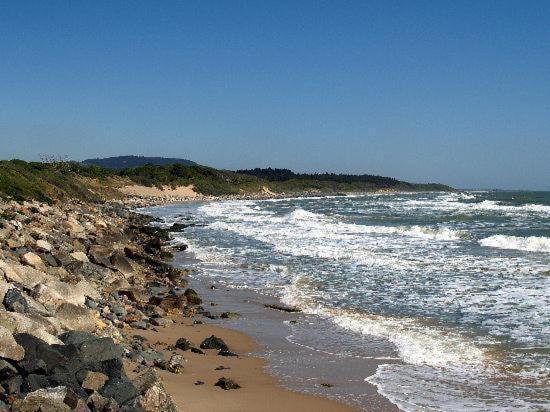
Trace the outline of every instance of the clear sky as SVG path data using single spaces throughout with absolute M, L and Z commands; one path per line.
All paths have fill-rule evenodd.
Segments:
M 298 171 L 327 171 L 379 174 L 414 181 L 437 181 L 460 187 L 484 187 L 550 189 L 550 1 L 302 1 L 58 1 L 11 1 L 0 1 L 0 158 L 38 159 L 40 153 L 67 155 L 74 159 L 132 154 L 181 157 L 220 168 L 285 167 Z

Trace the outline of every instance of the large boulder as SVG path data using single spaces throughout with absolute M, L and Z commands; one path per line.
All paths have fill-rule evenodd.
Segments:
M 50 252 L 52 249 L 52 247 L 50 243 L 45 240 L 41 239 L 40 239 L 36 241 L 35 248 L 38 252 Z
M 56 316 L 61 324 L 65 329 L 86 331 L 90 332 L 96 330 L 96 317 L 94 316 L 94 312 L 84 307 L 75 305 L 71 303 L 63 303 L 56 309 Z
M 29 306 L 23 294 L 18 289 L 14 288 L 9 288 L 5 294 L 2 302 L 6 310 L 13 312 L 18 312 L 23 313 L 28 311 Z
M 23 286 L 28 289 L 33 289 L 37 284 L 46 282 L 53 279 L 52 277 L 47 275 L 43 272 L 32 267 L 23 265 L 13 262 L 7 262 L 0 259 L 0 269 L 8 281 L 21 284 Z
M 200 348 L 205 349 L 213 349 L 226 351 L 229 350 L 228 347 L 222 339 L 213 335 L 211 335 L 211 337 L 204 339 L 202 343 L 200 344 Z
M 13 409 L 20 412 L 68 412 L 72 410 L 64 401 L 67 395 L 67 388 L 62 386 L 58 386 L 60 387 L 41 389 L 29 393 L 21 400 L 16 400 L 13 405 Z
M 50 344 L 62 343 L 56 336 L 60 331 L 61 326 L 55 318 L 46 318 L 40 315 L 24 314 L 13 312 L 0 311 L 0 326 L 6 329 L 12 334 L 21 333 L 28 333 Z
M 177 408 L 170 396 L 166 391 L 159 376 L 154 369 L 151 369 L 139 376 L 133 381 L 134 385 L 141 394 L 126 405 L 131 408 L 137 410 L 144 410 L 148 412 L 176 412 Z
M 25 351 L 22 346 L 17 343 L 12 334 L 9 330 L 1 326 L 0 327 L 0 357 L 12 360 L 18 361 L 24 359 Z

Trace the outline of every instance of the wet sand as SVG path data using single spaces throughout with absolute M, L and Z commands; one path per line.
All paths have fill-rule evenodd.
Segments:
M 222 338 L 233 352 L 237 353 L 240 357 L 223 357 L 217 355 L 217 350 L 204 350 L 205 355 L 197 354 L 187 351 L 175 350 L 186 358 L 187 362 L 185 369 L 180 375 L 164 371 L 159 371 L 166 388 L 181 411 L 241 412 L 252 411 L 275 412 L 283 411 L 340 412 L 357 410 L 349 406 L 323 397 L 295 392 L 283 388 L 276 379 L 265 371 L 266 361 L 260 358 L 245 354 L 257 351 L 262 348 L 248 336 L 232 329 L 206 324 L 195 326 L 190 318 L 177 318 L 176 323 L 162 328 L 157 332 L 150 330 L 133 332 L 147 338 L 148 342 L 173 345 L 178 338 L 185 337 L 197 347 L 203 339 L 212 335 Z M 242 387 L 236 390 L 224 390 L 214 385 L 220 377 L 231 378 Z M 220 366 L 231 368 L 224 370 L 214 370 Z M 203 381 L 204 385 L 194 385 L 198 381 Z M 165 351 L 168 358 L 170 352 Z

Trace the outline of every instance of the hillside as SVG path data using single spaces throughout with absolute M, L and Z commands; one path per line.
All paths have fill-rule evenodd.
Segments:
M 186 159 L 173 158 L 157 157 L 135 156 L 118 156 L 114 157 L 89 159 L 83 160 L 81 164 L 98 166 L 110 169 L 120 170 L 128 168 L 134 168 L 149 165 L 160 165 L 179 164 L 191 166 L 192 165 L 198 165 L 194 162 Z
M 267 169 L 243 170 L 239 172 L 226 171 L 198 165 L 169 164 L 156 166 L 152 165 L 115 170 L 93 165 L 85 165 L 75 162 L 61 162 L 45 163 L 11 160 L 0 162 L 0 198 L 10 198 L 18 200 L 33 199 L 48 203 L 56 199 L 65 199 L 74 198 L 93 202 L 122 197 L 123 193 L 119 189 L 128 185 L 138 185 L 158 188 L 188 186 L 192 185 L 195 192 L 204 195 L 236 195 L 255 194 L 267 190 L 275 193 L 298 194 L 357 192 L 366 192 L 379 190 L 414 191 L 445 191 L 454 189 L 440 184 L 414 184 L 385 177 L 365 175 L 360 176 L 350 175 L 322 174 L 318 175 L 296 174 L 290 171 L 282 173 L 280 169 Z

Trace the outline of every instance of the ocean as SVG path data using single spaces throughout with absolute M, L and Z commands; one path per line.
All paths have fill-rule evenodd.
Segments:
M 176 233 L 175 242 L 185 243 L 197 259 L 194 264 L 198 275 L 231 288 L 251 290 L 277 299 L 323 321 L 322 327 L 295 325 L 292 336 L 296 343 L 342 356 L 400 360 L 380 364 L 375 373 L 364 377 L 365 381 L 375 385 L 379 392 L 405 411 L 495 411 L 550 410 L 550 192 L 465 191 L 457 193 L 391 193 L 311 198 L 223 201 L 185 204 L 151 208 L 146 211 L 161 218 L 164 225 L 180 222 L 191 224 L 183 233 Z M 313 337 L 321 334 L 324 342 Z

